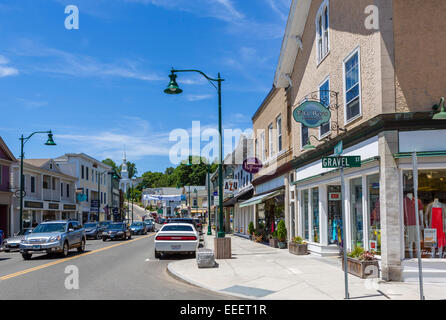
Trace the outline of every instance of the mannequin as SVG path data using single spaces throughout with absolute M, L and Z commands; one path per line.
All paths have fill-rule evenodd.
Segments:
M 408 237 L 408 249 L 410 258 L 414 257 L 413 253 L 414 253 L 416 246 L 417 237 L 416 236 L 417 232 L 416 225 L 415 200 L 412 192 L 408 192 L 404 200 L 404 225 L 405 225 Z M 424 209 L 423 205 L 420 199 L 418 199 L 418 206 L 419 216 L 420 222 L 419 220 L 420 231 L 424 229 L 423 219 Z
M 439 258 L 443 258 L 444 253 L 443 252 L 446 245 L 446 239 L 445 235 L 446 229 L 446 204 L 440 202 L 437 196 L 434 201 L 427 206 L 426 213 L 426 226 L 429 228 L 436 229 L 437 237 L 437 241 L 436 245 L 432 249 L 432 258 L 435 258 L 436 251 L 438 251 Z

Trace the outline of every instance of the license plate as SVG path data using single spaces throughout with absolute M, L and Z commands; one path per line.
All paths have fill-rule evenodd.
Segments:
M 36 250 L 40 250 L 41 246 L 39 245 L 34 245 L 33 244 L 32 249 Z
M 176 250 L 181 248 L 181 245 L 171 245 L 171 249 Z

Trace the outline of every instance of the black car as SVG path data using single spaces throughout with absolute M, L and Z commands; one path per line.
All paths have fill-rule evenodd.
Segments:
M 87 240 L 88 239 L 99 239 L 102 235 L 102 231 L 100 226 L 99 223 L 95 222 L 89 222 L 84 224 L 85 232 Z
M 110 221 L 106 220 L 108 221 L 103 221 L 99 222 L 99 226 L 100 228 L 99 233 L 102 238 L 102 234 L 105 229 L 107 229 L 108 226 L 114 222 L 112 221 Z
M 104 230 L 102 234 L 102 240 L 105 241 L 108 239 L 113 240 L 118 239 L 122 240 L 131 239 L 131 232 L 127 224 L 122 222 L 118 222 L 120 223 L 113 223 L 108 226 L 107 229 Z

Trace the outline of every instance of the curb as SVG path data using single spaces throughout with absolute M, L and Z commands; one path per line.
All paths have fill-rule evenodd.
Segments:
M 196 287 L 208 290 L 219 294 L 224 295 L 231 297 L 235 297 L 244 299 L 253 300 L 258 300 L 258 298 L 250 296 L 248 296 L 240 294 L 225 292 L 203 285 L 201 283 L 191 280 L 180 275 L 172 269 L 171 265 L 176 262 L 172 262 L 167 265 L 167 266 L 166 270 L 169 275 L 176 280 L 193 286 Z

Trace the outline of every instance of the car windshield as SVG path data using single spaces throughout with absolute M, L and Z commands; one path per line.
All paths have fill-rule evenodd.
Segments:
M 106 227 L 110 225 L 112 223 L 110 222 L 100 222 L 99 224 L 102 228 L 102 226 L 106 226 Z
M 144 224 L 141 222 L 135 222 L 137 223 L 132 223 L 132 225 L 130 226 L 134 227 L 138 226 L 142 226 Z
M 83 226 L 86 228 L 92 228 L 96 227 L 96 224 L 94 223 L 88 223 Z
M 112 223 L 114 224 L 110 224 L 107 229 L 121 229 L 125 228 L 124 225 L 125 224 L 119 223 Z
M 183 225 L 165 225 L 167 226 L 163 227 L 162 231 L 193 231 L 193 228 L 191 226 Z
M 46 224 L 41 224 L 36 227 L 33 231 L 33 233 L 50 233 L 61 232 L 65 232 L 66 224 L 67 223 L 44 223 Z

